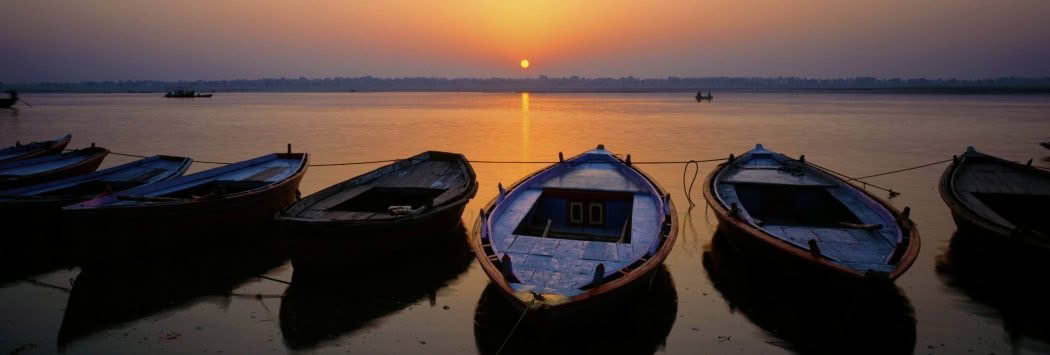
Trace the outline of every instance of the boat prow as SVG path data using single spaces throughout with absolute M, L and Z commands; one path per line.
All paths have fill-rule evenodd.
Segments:
M 54 140 L 48 141 L 34 142 L 26 144 L 15 143 L 17 145 L 6 148 L 0 150 L 0 162 L 32 158 L 46 155 L 57 154 L 63 151 L 71 140 L 71 135 L 69 134 Z
M 852 279 L 874 276 L 896 279 L 910 267 L 918 253 L 920 241 L 917 229 L 907 217 L 908 209 L 901 213 L 888 203 L 856 186 L 805 161 L 804 157 L 797 160 L 766 149 L 760 144 L 753 149 L 720 165 L 709 174 L 704 183 L 704 195 L 719 221 L 719 229 L 725 231 L 739 247 L 769 253 L 790 264 L 814 267 L 820 272 Z
M 471 245 L 484 271 L 499 288 L 517 307 L 550 316 L 581 316 L 626 301 L 625 295 L 639 288 L 639 283 L 662 263 L 672 248 L 677 235 L 677 217 L 670 196 L 654 180 L 631 163 L 629 155 L 623 160 L 599 144 L 598 148 L 544 168 L 505 188 L 500 184 L 498 194 L 481 212 L 472 232 Z

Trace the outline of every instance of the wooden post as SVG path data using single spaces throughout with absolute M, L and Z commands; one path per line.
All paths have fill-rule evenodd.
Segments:
M 803 163 L 805 163 L 805 156 L 803 153 L 800 157 L 799 161 Z
M 902 212 L 902 216 L 906 218 L 906 219 L 910 219 L 910 211 L 911 211 L 910 207 L 905 207 L 903 211 Z
M 293 153 L 292 152 L 291 144 L 289 142 L 287 145 L 287 153 L 289 154 Z
M 595 268 L 595 272 L 593 276 L 591 285 L 594 287 L 601 283 L 604 278 L 605 267 L 603 263 L 599 263 Z
M 563 153 L 561 152 L 559 152 L 558 155 L 559 159 L 559 163 L 563 163 L 564 161 Z
M 632 165 L 631 156 L 630 154 L 627 154 L 626 158 L 626 162 L 625 162 L 627 166 L 631 166 Z

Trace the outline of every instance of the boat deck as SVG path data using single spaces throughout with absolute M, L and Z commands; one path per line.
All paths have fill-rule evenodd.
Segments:
M 521 283 L 510 283 L 514 290 L 573 296 L 584 291 L 579 288 L 592 283 L 598 263 L 604 265 L 605 275 L 610 275 L 639 259 L 656 246 L 660 230 L 660 212 L 662 204 L 643 178 L 602 152 L 589 157 L 585 156 L 580 159 L 597 160 L 591 163 L 568 163 L 561 164 L 521 185 L 508 196 L 492 227 L 492 245 L 497 255 L 509 254 L 513 264 L 512 271 Z M 625 191 L 633 194 L 630 228 L 631 237 L 629 242 L 612 242 L 547 238 L 515 234 L 515 230 L 545 190 L 554 188 L 608 191 Z
M 736 203 L 740 208 L 740 213 L 751 225 L 795 247 L 808 251 L 810 240 L 815 241 L 822 255 L 837 264 L 862 272 L 869 270 L 885 272 L 892 272 L 896 267 L 887 262 L 901 239 L 901 232 L 895 223 L 895 219 L 878 204 L 849 185 L 832 179 L 797 161 L 778 154 L 763 150 L 756 153 L 742 156 L 726 169 L 715 183 L 718 196 L 728 207 Z M 809 208 L 825 208 L 814 201 L 815 197 L 823 194 L 841 205 L 825 206 L 831 208 L 844 208 L 848 213 L 857 219 L 850 224 L 859 225 L 880 225 L 878 229 L 872 230 L 850 226 L 819 224 L 766 222 L 753 215 L 757 214 L 744 206 L 756 206 L 762 203 L 743 200 L 740 189 L 752 185 L 766 186 L 785 191 L 810 191 L 809 195 L 796 199 L 787 209 L 794 213 Z M 784 209 L 780 208 L 779 213 L 788 215 Z M 811 211 L 820 214 L 831 213 L 822 211 Z M 781 200 L 785 196 L 775 196 Z
M 304 208 L 290 211 L 295 217 L 325 220 L 379 220 L 397 218 L 401 216 L 369 209 L 361 206 L 347 207 L 355 198 L 380 191 L 392 191 L 391 194 L 396 194 L 398 190 L 406 193 L 416 189 L 427 198 L 432 198 L 428 194 L 432 194 L 433 205 L 440 205 L 466 192 L 470 185 L 470 176 L 463 160 L 428 159 L 425 152 L 419 156 L 407 159 L 343 183 L 336 185 L 309 197 L 309 201 L 304 200 Z

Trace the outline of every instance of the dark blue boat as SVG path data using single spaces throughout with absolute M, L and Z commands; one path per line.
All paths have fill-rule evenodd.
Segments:
M 63 206 L 136 187 L 164 181 L 180 176 L 188 169 L 192 162 L 192 158 L 165 156 L 155 156 L 87 174 L 38 184 L 0 191 L 0 215 L 5 219 L 15 216 L 24 221 L 27 216 L 36 219 L 52 218 L 60 213 Z
M 16 145 L 6 148 L 0 150 L 0 162 L 15 160 L 26 159 L 46 155 L 60 153 L 68 144 L 71 140 L 71 135 L 68 134 L 57 139 L 48 141 L 33 142 L 26 144 L 21 144 L 16 142 Z
M 91 147 L 66 153 L 19 160 L 0 162 L 0 189 L 7 189 L 35 184 L 88 173 L 95 171 L 109 152 L 106 148 Z
M 599 144 L 598 148 L 543 169 L 504 190 L 501 185 L 498 196 L 483 210 L 473 233 L 471 244 L 484 271 L 518 309 L 528 309 L 537 323 L 554 322 L 558 319 L 583 318 L 612 309 L 624 303 L 627 291 L 645 289 L 640 286 L 663 261 L 671 250 L 677 234 L 676 214 L 668 193 L 630 161 L 630 155 L 624 161 Z

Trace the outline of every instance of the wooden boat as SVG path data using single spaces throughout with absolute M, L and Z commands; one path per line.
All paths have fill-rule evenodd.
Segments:
M 304 153 L 278 153 L 264 156 L 176 178 L 163 182 L 138 187 L 75 204 L 62 208 L 73 220 L 91 230 L 99 232 L 97 238 L 80 238 L 74 242 L 85 244 L 85 248 L 100 247 L 120 255 L 118 248 L 138 252 L 146 247 L 179 246 L 191 245 L 203 238 L 200 231 L 227 230 L 249 231 L 254 227 L 266 227 L 275 213 L 295 202 L 298 186 L 308 167 L 308 155 Z M 226 234 L 223 238 L 233 240 L 239 235 Z M 163 238 L 159 235 L 171 235 L 175 238 Z M 143 234 L 149 234 L 152 238 L 142 238 Z M 212 238 L 209 243 L 222 242 Z
M 180 89 L 176 90 L 168 91 L 165 95 L 166 98 L 209 98 L 213 96 L 213 94 L 202 94 L 197 92 L 193 90 L 188 90 Z
M 420 240 L 451 229 L 461 223 L 461 216 L 466 204 L 477 192 L 476 176 L 470 164 L 462 154 L 428 151 L 353 178 L 308 196 L 282 212 L 276 219 L 292 231 L 292 261 L 296 268 L 339 266 L 362 261 L 420 244 Z
M 182 175 L 191 164 L 193 159 L 183 157 L 155 156 L 87 174 L 8 190 L 0 191 L 0 219 L 9 221 L 44 220 L 55 217 L 63 206 L 144 185 L 165 181 Z
M 677 216 L 669 194 L 650 177 L 631 163 L 629 154 L 624 161 L 601 146 L 533 173 L 505 190 L 500 186 L 498 196 L 483 209 L 472 233 L 471 245 L 484 271 L 518 310 L 528 310 L 534 322 L 540 324 L 573 318 L 583 319 L 630 301 L 637 291 L 644 290 L 653 271 L 662 264 L 674 244 L 677 234 Z
M 798 160 L 764 149 L 760 143 L 752 150 L 719 166 L 707 176 L 704 186 L 704 195 L 719 221 L 719 230 L 725 231 L 738 248 L 764 252 L 790 265 L 801 265 L 806 270 L 838 278 L 859 279 L 869 276 L 896 279 L 912 265 L 919 251 L 920 241 L 917 229 L 907 217 L 908 208 L 903 214 L 883 200 L 805 161 L 803 157 Z
M 60 153 L 68 144 L 71 140 L 71 134 L 65 136 L 54 140 L 48 141 L 32 142 L 24 145 L 17 142 L 15 146 L 8 147 L 0 150 L 0 162 L 32 158 L 40 156 Z
M 84 174 L 95 171 L 109 152 L 106 148 L 91 147 L 61 154 L 38 157 L 34 158 L 0 162 L 0 189 L 6 189 L 35 184 L 68 177 Z
M 1045 251 L 1050 250 L 1050 221 L 1046 217 L 1046 208 L 1050 203 L 1050 172 L 1032 166 L 1013 162 L 981 153 L 970 147 L 961 156 L 957 156 L 942 175 L 939 186 L 940 195 L 950 209 L 957 226 L 963 235 L 991 242 L 1024 247 L 1028 249 L 1035 248 Z

